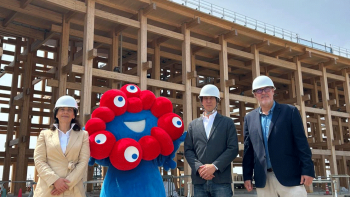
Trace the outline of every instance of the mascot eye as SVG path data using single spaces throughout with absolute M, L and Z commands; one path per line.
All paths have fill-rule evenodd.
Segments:
M 97 136 L 96 134 L 95 141 L 97 144 L 104 144 L 106 142 L 107 138 L 104 134 L 98 134 Z
M 114 99 L 114 104 L 118 107 L 123 107 L 124 106 L 126 101 L 125 101 L 124 97 L 120 96 L 116 96 Z
M 127 89 L 128 92 L 132 93 L 136 93 L 138 91 L 137 87 L 136 87 L 133 85 L 128 85 L 126 89 Z
M 175 116 L 172 120 L 173 125 L 178 128 L 180 128 L 182 126 L 182 122 L 180 118 L 176 117 Z
M 137 148 L 133 146 L 130 146 L 125 150 L 124 155 L 125 159 L 129 162 L 134 162 L 138 159 L 139 155 L 139 152 Z

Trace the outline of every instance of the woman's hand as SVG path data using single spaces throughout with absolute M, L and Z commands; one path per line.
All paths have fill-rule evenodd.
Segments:
M 59 191 L 58 192 L 62 193 L 62 192 L 66 191 L 69 187 L 66 183 L 70 183 L 71 182 L 67 179 L 63 178 L 59 178 L 54 184 L 55 189 Z
M 51 195 L 60 195 L 62 193 L 60 192 L 55 188 L 51 191 Z

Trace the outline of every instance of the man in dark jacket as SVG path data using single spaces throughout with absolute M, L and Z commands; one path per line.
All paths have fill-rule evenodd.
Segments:
M 308 144 L 303 125 L 298 109 L 291 105 L 279 104 L 273 100 L 275 87 L 271 79 L 266 76 L 259 76 L 254 81 L 252 86 L 253 94 L 257 99 L 260 107 L 252 111 L 244 117 L 244 143 L 243 172 L 244 184 L 248 192 L 252 190 L 253 171 L 255 183 L 256 184 L 258 197 L 275 197 L 279 196 L 284 197 L 306 197 L 307 194 L 303 184 L 307 186 L 311 185 L 315 173 L 313 164 L 311 151 Z
M 201 90 L 199 97 L 204 110 L 203 116 L 194 120 L 189 124 L 188 131 L 184 144 L 185 156 L 192 170 L 191 176 L 194 187 L 194 197 L 230 197 L 233 195 L 231 185 L 232 180 L 231 175 L 231 161 L 238 155 L 238 143 L 236 129 L 232 119 L 221 115 L 216 111 L 217 105 L 220 99 L 220 93 L 217 87 L 213 85 L 206 85 Z

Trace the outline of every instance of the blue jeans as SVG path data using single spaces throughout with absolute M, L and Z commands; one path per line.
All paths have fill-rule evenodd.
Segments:
M 233 195 L 232 189 L 230 183 L 215 183 L 211 180 L 210 180 L 203 184 L 194 184 L 194 197 L 232 197 Z

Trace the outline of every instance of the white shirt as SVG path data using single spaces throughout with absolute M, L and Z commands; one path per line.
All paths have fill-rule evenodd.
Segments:
M 205 130 L 207 138 L 208 139 L 209 139 L 210 131 L 211 131 L 214 120 L 217 113 L 217 112 L 216 110 L 213 114 L 209 115 L 209 118 L 203 114 L 203 123 Z
M 58 127 L 58 124 L 54 124 L 55 127 L 57 128 L 59 135 L 60 144 L 63 154 L 65 154 L 67 146 L 69 141 L 70 133 L 73 128 L 75 124 L 76 123 L 72 123 L 71 126 L 70 130 L 65 133 L 61 131 Z

